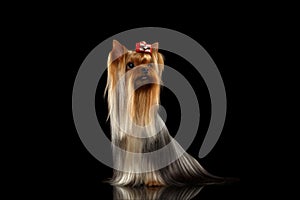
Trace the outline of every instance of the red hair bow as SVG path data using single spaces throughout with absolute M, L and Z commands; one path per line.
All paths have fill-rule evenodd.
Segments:
M 151 44 L 147 44 L 145 41 L 141 41 L 143 42 L 136 43 L 136 52 L 139 52 L 152 53 L 152 48 Z

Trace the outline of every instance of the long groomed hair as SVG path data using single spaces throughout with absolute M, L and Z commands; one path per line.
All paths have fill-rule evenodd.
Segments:
M 198 162 L 198 161 L 186 153 L 182 148 L 170 135 L 167 128 L 158 113 L 158 107 L 160 99 L 161 76 L 164 68 L 164 60 L 162 55 L 158 51 L 158 43 L 152 44 L 152 53 L 144 53 L 129 50 L 114 39 L 112 51 L 108 55 L 107 83 L 105 93 L 107 93 L 109 114 L 111 129 L 112 146 L 114 169 L 114 173 L 110 183 L 115 185 L 126 186 L 126 185 L 135 186 L 144 185 L 151 186 L 174 185 L 180 186 L 188 184 L 206 184 L 223 181 L 223 179 L 209 174 Z M 167 150 L 163 151 L 159 155 L 149 156 L 149 153 L 155 152 L 165 147 L 168 146 Z M 135 67 L 130 69 L 127 63 L 132 63 Z M 161 163 L 169 163 L 161 168 L 159 167 Z M 142 76 L 145 69 L 147 72 L 147 77 Z M 170 158 L 177 157 L 175 161 Z

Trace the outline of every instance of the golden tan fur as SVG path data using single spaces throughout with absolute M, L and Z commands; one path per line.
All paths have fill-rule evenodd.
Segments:
M 114 173 L 111 183 L 115 185 L 124 185 L 137 186 L 141 185 L 152 186 L 175 185 L 181 185 L 193 183 L 204 182 L 217 179 L 205 171 L 197 161 L 185 152 L 181 147 L 170 135 L 164 123 L 158 114 L 158 108 L 160 97 L 161 74 L 164 68 L 164 60 L 162 55 L 158 51 L 158 43 L 152 44 L 152 53 L 139 53 L 129 50 L 114 39 L 113 44 L 113 48 L 108 57 L 108 72 L 107 83 L 105 91 L 107 93 L 110 119 L 113 151 Z M 169 144 L 169 150 L 165 152 L 157 157 L 136 157 L 133 153 L 141 154 L 156 151 Z M 178 159 L 167 166 L 163 168 L 155 168 L 162 162 L 168 160 L 174 155 L 178 155 Z M 118 151 L 119 148 L 125 151 Z

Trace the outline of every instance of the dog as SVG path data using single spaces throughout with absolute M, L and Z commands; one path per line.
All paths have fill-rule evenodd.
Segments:
M 143 41 L 136 44 L 136 50 L 129 50 L 123 45 L 116 40 L 113 40 L 112 50 L 109 52 L 107 64 L 107 82 L 105 90 L 105 94 L 107 94 L 108 108 L 108 117 L 110 121 L 113 159 L 114 171 L 110 183 L 117 186 L 145 186 L 149 187 L 160 186 L 182 186 L 190 184 L 199 184 L 204 185 L 224 181 L 224 179 L 210 174 L 200 165 L 198 161 L 188 154 L 182 148 L 170 135 L 167 128 L 158 113 L 162 80 L 161 79 L 164 66 L 164 57 L 159 51 L 157 42 L 150 45 Z

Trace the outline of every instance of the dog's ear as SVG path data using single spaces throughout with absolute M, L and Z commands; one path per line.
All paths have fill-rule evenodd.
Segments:
M 116 40 L 113 40 L 113 47 L 111 53 L 111 61 L 113 61 L 117 59 L 127 52 L 128 51 L 127 48 Z
M 159 47 L 159 43 L 157 42 L 156 42 L 151 45 L 152 47 L 152 53 L 153 53 L 152 55 L 156 58 L 157 62 L 159 64 L 160 74 L 163 71 L 164 67 L 164 59 L 162 54 L 158 52 Z
M 155 52 L 158 52 L 159 47 L 159 43 L 157 42 L 154 43 L 150 46 L 152 46 L 152 50 Z

